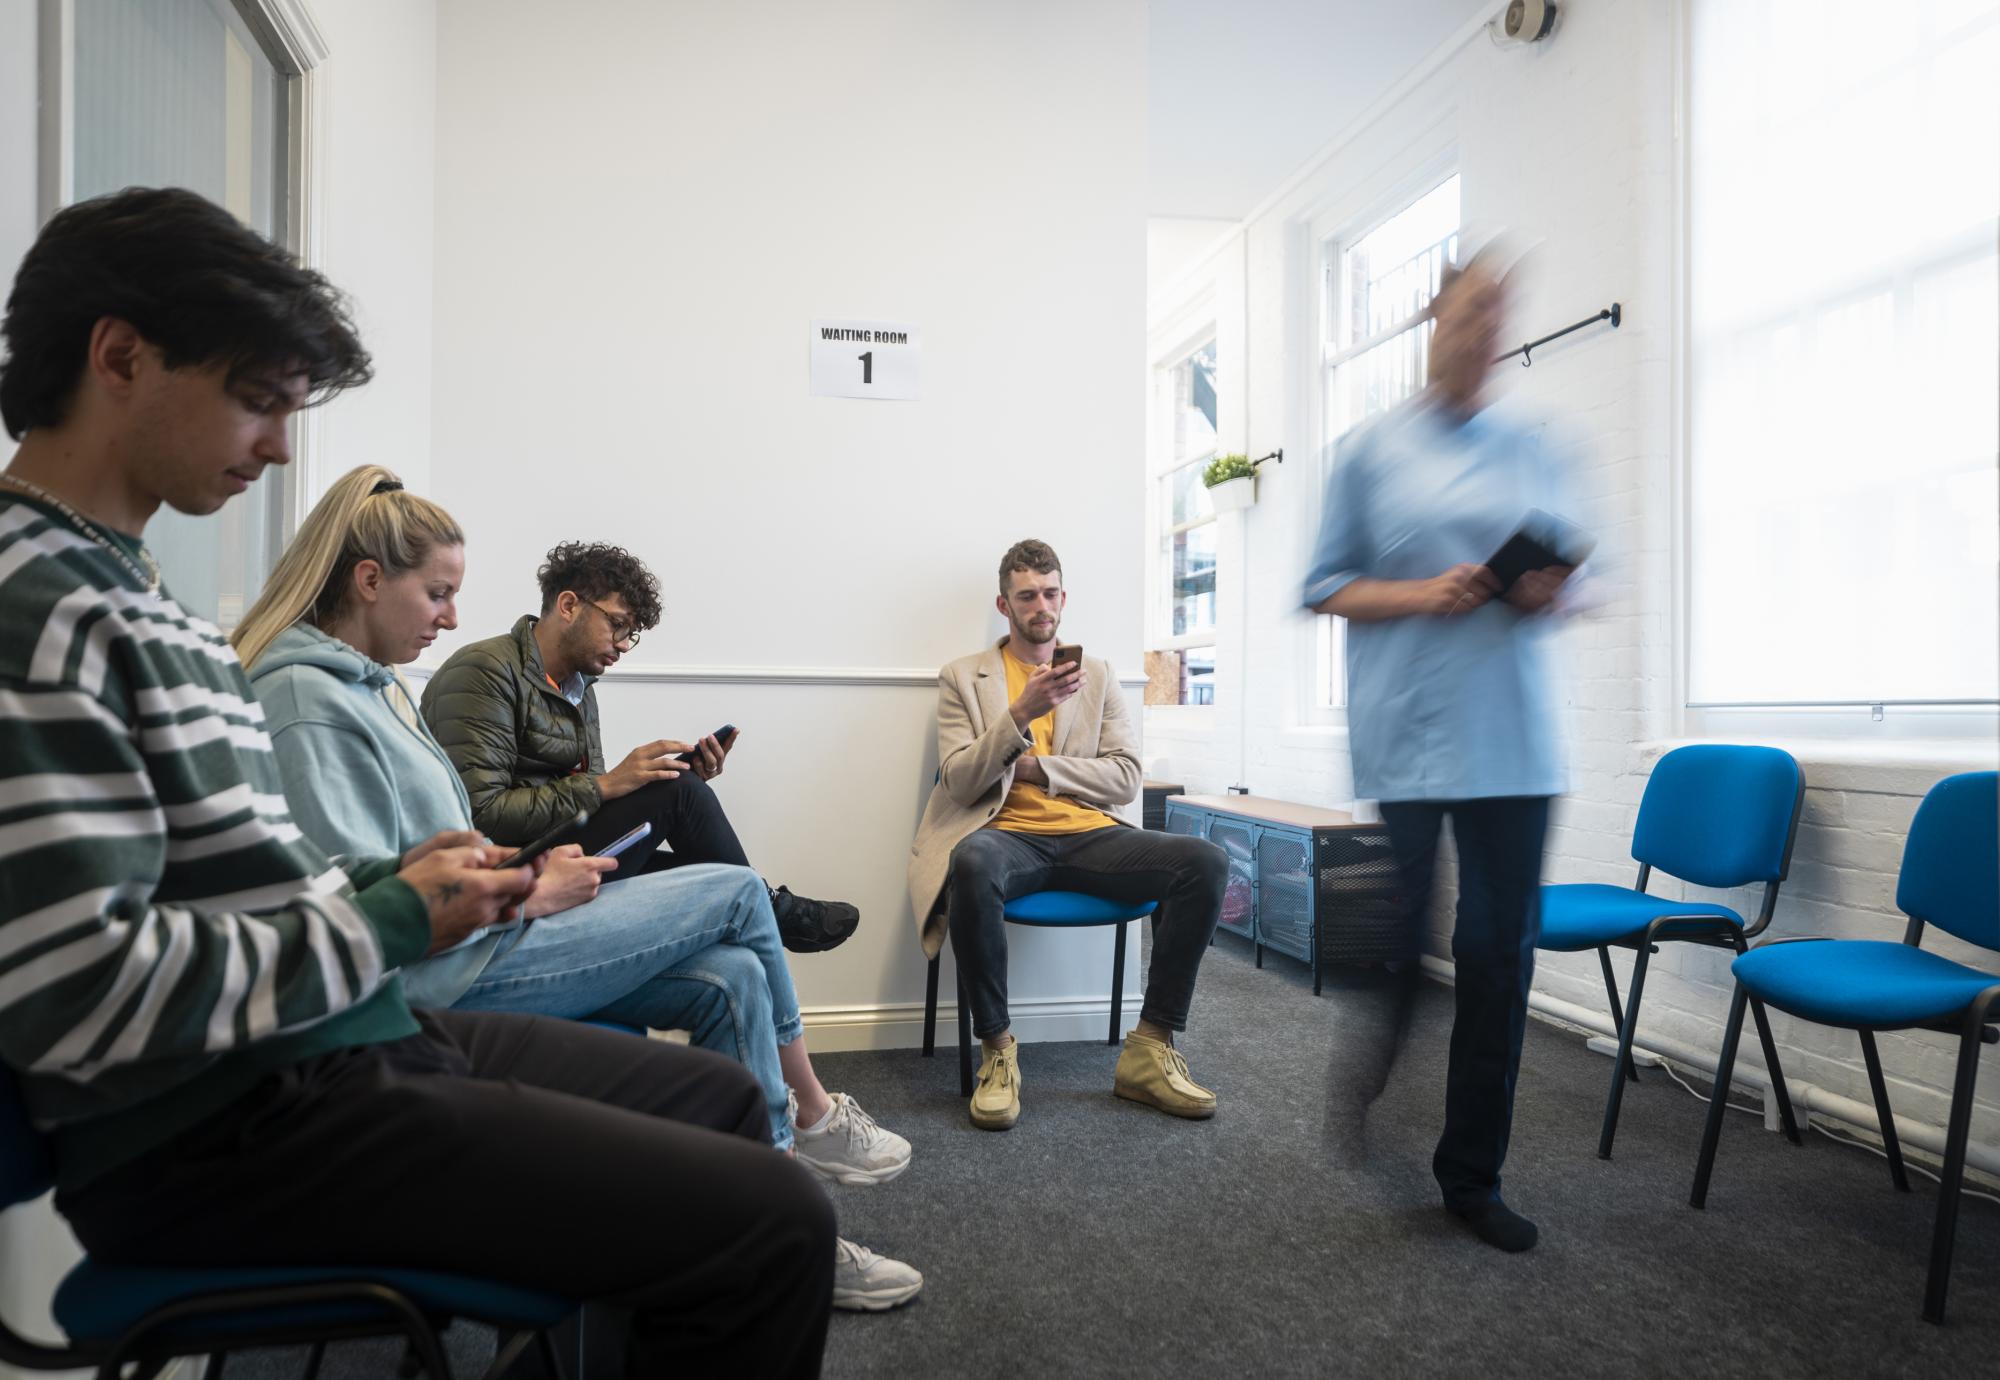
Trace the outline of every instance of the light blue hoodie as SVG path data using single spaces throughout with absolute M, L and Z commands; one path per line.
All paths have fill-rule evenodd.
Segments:
M 328 855 L 397 856 L 441 831 L 473 828 L 470 804 L 456 770 L 423 724 L 406 686 L 392 669 L 370 660 L 354 647 L 302 622 L 277 637 L 248 673 L 265 713 L 292 816 L 304 833 Z M 459 998 L 516 936 L 516 930 L 496 927 L 479 933 L 450 950 L 405 967 L 403 986 L 412 1007 L 446 1007 Z

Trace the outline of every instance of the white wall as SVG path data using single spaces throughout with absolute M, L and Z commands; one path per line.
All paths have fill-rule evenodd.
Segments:
M 1139 0 L 1081 6 L 888 0 L 833 8 L 796 1 L 730 6 L 444 1 L 438 18 L 436 265 L 432 487 L 472 535 L 459 641 L 501 631 L 536 604 L 533 569 L 556 541 L 584 537 L 627 544 L 663 576 L 667 620 L 601 690 L 612 756 L 642 740 L 738 723 L 744 734 L 720 789 L 754 861 L 776 883 L 861 906 L 862 931 L 839 951 L 795 965 L 810 1024 L 853 1023 L 848 1037 L 913 1042 L 924 976 L 904 889 L 904 863 L 932 769 L 935 668 L 996 634 L 994 566 L 1012 540 L 1037 535 L 1065 557 L 1071 634 L 1131 676 L 1139 669 L 1143 393 L 1145 12 Z M 809 397 L 806 342 L 813 318 L 842 315 L 909 321 L 923 332 L 923 400 L 888 404 Z M 1109 935 L 1018 937 L 1013 979 L 1024 1035 L 1081 1032 L 1108 997 Z M 816 684 L 773 680 L 782 668 L 814 668 Z
M 313 11 L 330 52 L 314 79 L 325 84 L 326 137 L 322 150 L 322 236 L 318 265 L 353 300 L 356 322 L 376 364 L 374 381 L 325 405 L 319 420 L 321 448 L 312 498 L 333 478 L 358 464 L 385 463 L 420 492 L 430 484 L 432 385 L 432 276 L 435 259 L 435 91 L 437 19 L 433 0 L 315 0 Z
M 1283 445 L 1287 463 L 1263 468 L 1257 507 L 1222 519 L 1219 574 L 1221 686 L 1215 709 L 1147 709 L 1148 771 L 1208 792 L 1242 781 L 1260 794 L 1338 806 L 1352 797 L 1344 730 L 1309 713 L 1311 621 L 1294 608 L 1324 481 L 1310 395 L 1318 385 L 1313 225 L 1363 227 L 1413 171 L 1441 158 L 1462 172 L 1464 219 L 1541 238 L 1516 320 L 1524 340 L 1621 301 L 1626 324 L 1580 333 L 1505 376 L 1519 399 L 1551 415 L 1573 446 L 1592 523 L 1604 539 L 1607 607 L 1562 634 L 1563 694 L 1567 701 L 1573 790 L 1559 805 L 1549 841 L 1548 879 L 1631 884 L 1631 824 L 1651 765 L 1679 732 L 1674 626 L 1674 476 L 1675 6 L 1575 0 L 1551 41 L 1531 49 L 1494 47 L 1475 29 L 1445 47 L 1250 217 L 1238 240 L 1149 304 L 1154 358 L 1204 314 L 1220 316 L 1221 443 L 1256 455 Z M 1773 932 L 1901 937 L 1892 897 L 1903 835 L 1923 790 L 1949 771 L 1994 765 L 1993 745 L 1872 747 L 1826 741 L 1793 744 L 1810 782 L 1794 865 Z M 1724 954 L 1668 944 L 1651 964 L 1639 1037 L 1714 1052 L 1730 994 Z M 1773 1017 L 1788 1075 L 1866 1104 L 1869 1095 L 1855 1037 Z M 1921 1032 L 1881 1041 L 1898 1113 L 1942 1125 L 1953 1043 Z M 1595 1011 L 1605 1007 L 1594 955 L 1542 955 L 1536 991 Z M 1984 1083 L 1974 1139 L 2000 1143 L 2000 1085 Z M 1759 898 L 1745 892 L 1727 902 L 1753 915 Z M 1443 908 L 1435 948 L 1446 954 Z

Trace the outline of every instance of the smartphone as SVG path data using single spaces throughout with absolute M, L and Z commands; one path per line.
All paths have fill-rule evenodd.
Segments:
M 555 847 L 574 841 L 590 818 L 590 810 L 580 809 L 570 819 L 563 821 L 498 865 L 499 869 L 509 869 L 528 865 L 537 857 Z
M 1080 644 L 1066 644 L 1058 643 L 1054 650 L 1052 660 L 1052 669 L 1060 671 L 1071 665 L 1080 665 L 1083 649 Z
M 711 735 L 715 738 L 722 749 L 726 752 L 738 731 L 734 724 L 725 724 Z M 672 756 L 669 760 L 690 764 L 697 759 L 698 754 L 691 752 L 684 752 Z
M 638 826 L 597 852 L 597 857 L 616 857 L 651 834 L 652 828 L 650 821 L 642 821 Z

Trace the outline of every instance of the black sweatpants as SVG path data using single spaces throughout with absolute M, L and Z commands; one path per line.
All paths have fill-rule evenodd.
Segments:
M 108 1262 L 165 1265 L 392 1265 L 463 1273 L 614 1304 L 633 1313 L 625 1376 L 817 1376 L 830 1309 L 835 1230 L 832 1206 L 803 1168 L 770 1148 L 764 1093 L 743 1066 L 710 1053 L 567 1021 L 505 1013 L 421 1012 L 422 1035 L 323 1055 L 274 1074 L 217 1117 L 57 1201 L 88 1252 Z

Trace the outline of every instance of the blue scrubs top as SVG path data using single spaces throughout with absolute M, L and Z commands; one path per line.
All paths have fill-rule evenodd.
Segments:
M 1470 614 L 1453 617 L 1420 616 L 1346 625 L 1346 643 L 1351 754 L 1356 796 L 1382 802 L 1560 795 L 1568 786 L 1546 663 L 1546 639 L 1556 621 L 1546 616 L 1525 616 L 1497 598 Z M 1536 429 L 1491 408 L 1461 421 L 1420 397 L 1343 437 L 1337 448 L 1302 602 L 1313 607 L 1356 578 L 1407 580 L 1431 578 L 1459 563 L 1484 563 L 1519 527 L 1531 508 L 1576 521 L 1579 514 L 1563 472 Z

